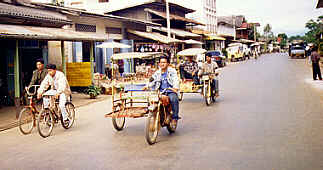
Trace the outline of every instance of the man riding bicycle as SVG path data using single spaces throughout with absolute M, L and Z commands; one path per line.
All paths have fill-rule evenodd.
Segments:
M 217 74 L 216 70 L 218 67 L 217 63 L 216 62 L 212 62 L 212 58 L 211 54 L 207 54 L 206 57 L 206 61 L 207 62 L 203 63 L 201 71 L 200 69 L 198 75 L 200 76 L 204 74 L 210 74 L 211 79 L 212 77 L 211 87 L 211 91 L 214 96 L 213 92 L 215 89 L 215 95 L 218 96 L 219 92 L 218 84 L 218 80 L 217 80 L 215 75 Z
M 41 98 L 43 93 L 51 86 L 52 91 L 53 90 L 56 90 L 57 94 L 56 92 L 55 98 L 58 99 L 59 97 L 59 105 L 63 118 L 64 122 L 68 121 L 67 112 L 65 106 L 66 103 L 68 98 L 71 94 L 71 92 L 69 84 L 66 77 L 63 72 L 56 70 L 56 65 L 52 64 L 47 65 L 47 67 L 48 73 L 45 78 L 42 82 L 37 92 L 37 98 L 39 99 Z
M 29 86 L 36 85 L 40 85 L 41 83 L 44 79 L 48 72 L 44 67 L 44 61 L 42 59 L 38 59 L 37 61 L 36 59 L 36 67 L 37 69 L 33 71 L 33 73 L 31 81 L 29 85 Z
M 173 111 L 172 117 L 172 121 L 175 121 L 172 123 L 176 123 L 178 119 L 181 119 L 178 115 L 179 111 L 179 103 L 178 94 L 177 94 L 179 90 L 179 80 L 176 69 L 173 68 L 169 66 L 170 62 L 169 58 L 165 56 L 161 56 L 160 58 L 159 69 L 153 74 L 149 84 L 148 83 L 148 87 L 157 90 L 162 91 L 166 90 L 166 94 L 170 99 L 170 103 L 172 107 L 172 113 Z

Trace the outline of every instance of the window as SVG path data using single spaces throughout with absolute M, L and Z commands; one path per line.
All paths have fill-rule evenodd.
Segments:
M 76 31 L 83 32 L 96 32 L 96 26 L 95 25 L 91 25 L 79 24 L 75 24 L 75 27 Z

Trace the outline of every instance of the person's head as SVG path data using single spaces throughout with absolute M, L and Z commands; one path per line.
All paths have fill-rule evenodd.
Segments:
M 318 47 L 315 45 L 312 46 L 312 51 L 318 51 Z
M 212 58 L 211 54 L 207 54 L 205 58 L 206 60 L 206 62 L 210 63 Z
M 53 77 L 55 76 L 56 72 L 56 65 L 54 64 L 48 64 L 46 67 L 48 71 L 48 74 Z
M 168 69 L 167 68 L 170 63 L 170 61 L 168 57 L 166 56 L 161 56 L 159 61 L 159 65 L 162 70 Z
M 187 61 L 192 62 L 193 60 L 193 56 L 186 56 L 187 60 Z
M 43 70 L 44 66 L 44 61 L 41 59 L 37 59 L 36 62 L 36 68 L 39 70 Z

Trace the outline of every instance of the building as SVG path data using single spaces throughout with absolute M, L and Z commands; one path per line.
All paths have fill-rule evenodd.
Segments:
M 1 78 L 0 96 L 6 99 L 10 105 L 20 105 L 20 98 L 25 86 L 29 84 L 33 71 L 35 68 L 35 60 L 42 58 L 47 63 L 50 61 L 49 54 L 51 52 L 48 46 L 48 41 L 58 41 L 62 42 L 67 41 L 87 41 L 91 42 L 96 41 L 104 41 L 104 37 L 97 37 L 93 34 L 79 33 L 69 29 L 61 28 L 72 24 L 72 21 L 68 19 L 65 15 L 55 11 L 50 11 L 39 8 L 27 1 L 15 1 L 0 2 L 0 46 L 1 50 L 0 63 L 0 80 Z M 63 62 L 65 58 L 64 51 L 63 49 L 59 55 Z M 63 43 L 58 45 L 61 49 Z
M 150 1 L 138 3 L 130 4 L 121 8 L 111 9 L 107 12 L 109 14 L 126 17 L 130 17 L 162 25 L 159 27 L 147 27 L 147 31 L 141 31 L 127 30 L 129 39 L 133 39 L 134 43 L 135 51 L 161 51 L 169 53 L 171 56 L 175 56 L 176 51 L 184 49 L 184 47 L 192 46 L 191 42 L 197 43 L 193 45 L 201 46 L 201 36 L 187 31 L 187 28 L 192 26 L 199 25 L 205 25 L 202 23 L 185 17 L 185 15 L 189 13 L 194 12 L 194 10 L 184 7 L 175 3 L 169 3 L 170 9 L 170 28 L 171 38 L 167 38 L 167 28 L 166 5 L 163 0 L 152 0 Z M 185 41 L 192 39 L 196 41 Z
M 211 34 L 217 34 L 217 19 L 216 4 L 216 0 L 200 0 L 199 3 L 196 3 L 195 1 L 194 8 L 195 12 L 188 14 L 187 13 L 187 17 L 205 24 L 205 26 L 203 26 L 201 25 L 196 27 L 196 29 L 201 29 L 207 31 Z

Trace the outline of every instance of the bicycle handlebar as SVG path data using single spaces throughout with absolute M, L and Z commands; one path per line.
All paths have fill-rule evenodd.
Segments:
M 39 85 L 30 85 L 32 86 L 25 87 L 26 92 L 28 96 L 32 96 L 36 95 L 37 91 L 37 88 L 41 86 Z M 30 90 L 32 88 L 34 88 L 34 90 L 31 94 Z

